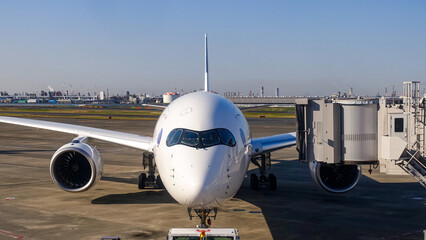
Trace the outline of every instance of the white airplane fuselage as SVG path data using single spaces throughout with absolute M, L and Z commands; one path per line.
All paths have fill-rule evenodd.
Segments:
M 166 189 L 176 201 L 185 206 L 193 208 L 208 208 L 217 207 L 234 196 L 240 187 L 248 170 L 252 151 L 250 130 L 247 121 L 239 109 L 232 103 L 225 98 L 219 95 L 203 91 L 191 93 L 178 98 L 165 109 L 159 118 L 154 130 L 153 141 L 153 151 L 160 176 Z M 201 143 L 203 134 L 209 131 L 224 133 L 227 129 L 233 136 L 236 141 L 232 144 L 217 144 L 205 147 Z M 172 145 L 167 143 L 169 135 L 175 128 L 179 134 L 182 130 L 189 136 L 200 132 L 199 139 L 191 139 L 190 144 L 181 143 Z M 199 141 L 198 145 L 194 141 Z

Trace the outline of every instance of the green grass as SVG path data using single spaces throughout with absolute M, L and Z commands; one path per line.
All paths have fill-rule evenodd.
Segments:
M 50 113 L 78 114 L 82 114 L 105 115 L 117 115 L 152 116 L 156 116 L 158 117 L 161 113 L 161 111 L 146 110 L 144 109 L 127 110 L 115 109 L 116 110 L 106 109 L 89 109 L 83 108 L 85 109 L 79 108 L 28 108 L 6 107 L 0 107 L 0 113 L 3 111 L 22 113 L 40 113 L 42 112 L 47 114 Z
M 260 117 L 269 118 L 295 118 L 295 114 L 293 113 L 283 113 L 269 112 L 263 113 L 265 112 L 243 112 L 244 116 L 247 118 L 262 118 Z
M 108 115 L 112 115 L 112 119 L 119 120 L 156 120 L 160 115 L 162 111 L 147 109 L 138 109 L 134 108 L 128 109 L 86 108 L 80 108 L 76 107 L 64 108 L 54 107 L 50 108 L 24 107 L 0 107 L 0 115 L 7 116 L 22 117 L 59 118 L 90 119 L 109 119 Z M 246 118 L 295 118 L 294 107 L 263 107 L 261 108 L 243 110 L 243 113 Z M 54 114 L 71 114 L 69 115 L 56 115 Z M 45 113 L 43 114 L 31 114 L 33 113 Z M 3 113 L 5 112 L 14 112 L 12 113 Z
M 27 113 L 4 113 L 4 114 L 0 112 L 0 116 L 20 117 L 29 118 L 56 118 L 77 119 L 83 119 L 104 120 L 110 120 L 108 116 L 92 115 L 47 115 L 42 115 Z M 149 117 L 127 116 L 112 116 L 111 119 L 116 120 L 156 120 L 159 118 L 157 117 Z
M 284 112 L 293 113 L 295 112 L 295 108 L 293 107 L 262 107 L 258 108 L 253 108 L 245 110 L 243 111 L 246 112 Z
M 258 118 L 262 117 L 269 118 L 294 118 L 295 116 L 295 108 L 293 107 L 261 107 L 259 108 L 253 108 L 245 110 L 243 110 L 243 113 L 246 118 Z

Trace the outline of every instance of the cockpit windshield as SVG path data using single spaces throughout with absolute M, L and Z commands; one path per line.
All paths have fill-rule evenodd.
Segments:
M 185 145 L 190 147 L 201 148 L 205 148 L 217 145 L 225 145 L 233 147 L 236 143 L 235 138 L 229 130 L 221 128 L 208 130 L 204 131 L 195 131 L 187 129 L 182 129 L 178 128 L 171 131 L 168 136 L 166 141 L 166 145 L 170 147 L 171 146 L 179 144 Z
M 185 145 L 192 146 L 194 147 L 199 145 L 199 133 L 194 131 L 188 130 L 184 130 L 179 142 Z

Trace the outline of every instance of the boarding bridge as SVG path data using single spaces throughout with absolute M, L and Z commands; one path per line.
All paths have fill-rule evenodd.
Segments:
M 392 175 L 410 174 L 421 184 L 426 188 L 425 102 L 425 98 L 419 94 L 420 82 L 404 82 L 404 89 L 403 96 L 399 98 L 346 99 L 330 98 L 313 98 L 297 99 L 295 103 L 296 109 L 297 135 L 297 146 L 300 161 L 347 165 L 369 165 L 375 167 L 380 166 L 380 172 Z

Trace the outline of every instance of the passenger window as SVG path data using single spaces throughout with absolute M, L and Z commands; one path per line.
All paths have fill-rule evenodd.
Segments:
M 202 143 L 204 147 L 209 147 L 215 145 L 222 143 L 221 142 L 216 130 L 209 130 L 207 131 L 201 132 L 201 137 Z
M 175 129 L 171 131 L 166 141 L 167 146 L 172 146 L 177 144 L 181 135 L 183 131 L 182 129 Z
M 189 130 L 185 130 L 182 135 L 180 142 L 183 144 L 190 146 L 197 146 L 199 143 L 199 134 L 196 132 Z
M 394 127 L 395 125 L 395 130 L 393 131 L 398 132 L 403 132 L 404 124 L 403 118 L 395 118 L 395 122 Z
M 235 146 L 235 140 L 231 132 L 225 129 L 218 129 L 219 134 L 221 139 L 222 139 L 222 143 L 229 146 Z

